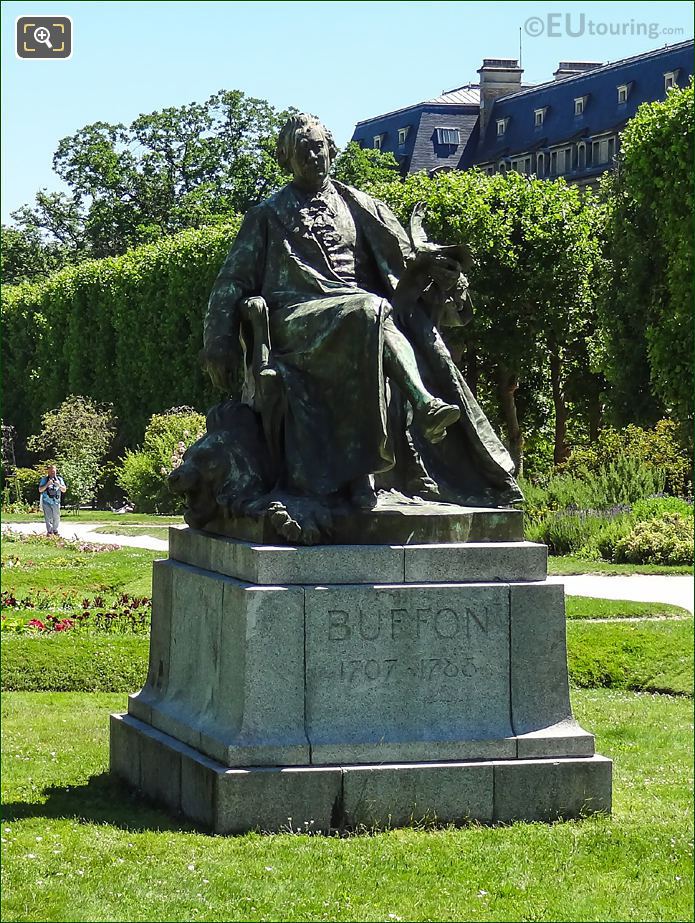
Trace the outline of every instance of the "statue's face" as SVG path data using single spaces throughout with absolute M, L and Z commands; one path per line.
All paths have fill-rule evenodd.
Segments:
M 293 154 L 290 159 L 290 167 L 296 184 L 307 190 L 318 190 L 324 183 L 328 175 L 330 167 L 330 152 L 326 137 L 319 128 L 310 128 L 297 136 Z

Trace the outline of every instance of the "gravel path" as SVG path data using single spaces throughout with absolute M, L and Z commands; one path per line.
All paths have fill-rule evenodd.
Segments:
M 636 601 L 671 603 L 693 612 L 694 583 L 692 575 L 573 575 L 569 576 L 549 576 L 548 582 L 564 584 L 567 595 Z M 150 536 L 131 536 L 94 532 L 94 529 L 109 524 L 95 522 L 66 524 L 62 522 L 59 534 L 68 539 L 76 538 L 85 541 L 149 549 L 166 552 L 168 548 L 168 541 Z M 29 523 L 6 523 L 2 528 L 27 534 L 44 532 L 44 525 L 39 522 Z
M 621 600 L 668 603 L 682 607 L 693 613 L 694 582 L 693 577 L 688 575 L 575 575 L 571 576 L 550 576 L 547 581 L 555 583 L 564 583 L 567 595 L 582 596 Z
M 90 522 L 86 523 L 66 523 L 62 521 L 59 532 L 63 538 L 91 542 L 149 549 L 160 551 L 168 551 L 168 541 L 145 535 L 141 536 L 132 536 L 95 532 L 94 529 L 103 527 L 109 523 Z M 35 522 L 31 523 L 9 523 L 3 524 L 3 529 L 29 534 L 42 534 L 46 531 L 43 523 Z

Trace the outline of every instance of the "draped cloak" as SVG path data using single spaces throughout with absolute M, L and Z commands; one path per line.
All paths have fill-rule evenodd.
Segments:
M 356 231 L 353 279 L 342 278 L 325 244 L 302 219 L 309 198 L 290 184 L 248 212 L 213 287 L 205 320 L 204 339 L 206 347 L 219 338 L 227 338 L 236 353 L 236 366 L 245 376 L 245 386 L 238 382 L 242 398 L 253 404 L 252 385 L 243 348 L 247 340 L 240 317 L 241 299 L 260 294 L 268 304 L 273 363 L 281 378 L 284 396 L 283 417 L 284 457 L 290 484 L 314 494 L 330 494 L 361 475 L 390 471 L 396 462 L 396 441 L 389 420 L 389 389 L 384 374 L 384 325 L 391 322 L 391 297 L 413 249 L 407 235 L 388 206 L 349 186 L 333 180 L 331 188 L 348 208 Z M 448 429 L 445 441 L 432 447 L 411 424 L 411 438 L 428 472 L 440 486 L 443 499 L 496 507 L 523 498 L 513 478 L 514 464 L 485 417 L 424 309 L 407 319 L 393 319 L 412 344 L 423 380 L 434 395 L 461 407 L 461 420 Z

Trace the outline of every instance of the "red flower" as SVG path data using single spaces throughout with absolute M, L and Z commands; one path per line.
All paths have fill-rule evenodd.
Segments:
M 74 627 L 74 621 L 67 618 L 62 620 L 55 623 L 53 627 L 53 631 L 62 631 L 70 629 Z
M 40 631 L 46 630 L 46 626 L 41 620 L 37 619 L 32 619 L 26 624 L 31 628 L 35 628 Z

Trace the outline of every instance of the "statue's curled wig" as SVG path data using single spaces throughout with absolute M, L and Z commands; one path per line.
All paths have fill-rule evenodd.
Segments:
M 322 132 L 328 144 L 331 163 L 336 159 L 338 149 L 331 133 L 316 116 L 306 113 L 300 113 L 290 117 L 279 133 L 276 152 L 277 161 L 283 169 L 289 169 L 290 161 L 295 149 L 298 137 L 310 129 L 317 129 Z

